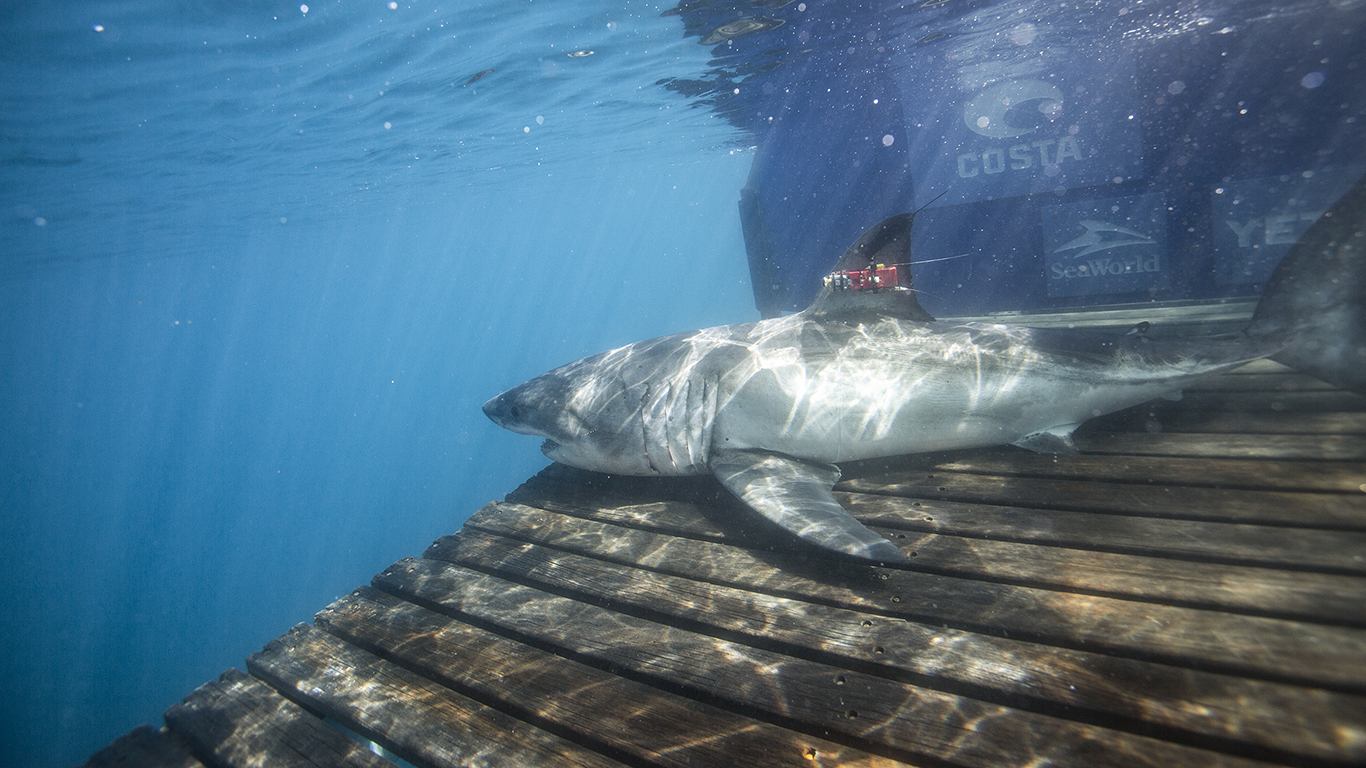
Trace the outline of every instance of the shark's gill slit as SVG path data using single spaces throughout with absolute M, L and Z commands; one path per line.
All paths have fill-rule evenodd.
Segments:
M 661 474 L 650 451 L 651 437 L 649 433 L 649 423 L 647 417 L 649 400 L 651 388 L 648 382 L 644 385 L 638 406 L 638 410 L 642 444 L 642 453 L 651 473 Z

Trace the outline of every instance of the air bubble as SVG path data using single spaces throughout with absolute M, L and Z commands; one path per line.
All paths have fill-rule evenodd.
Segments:
M 1034 24 L 1026 22 L 1018 25 L 1009 32 L 1008 37 L 1012 43 L 1018 46 L 1025 46 L 1031 44 L 1036 38 L 1038 33 L 1037 28 Z

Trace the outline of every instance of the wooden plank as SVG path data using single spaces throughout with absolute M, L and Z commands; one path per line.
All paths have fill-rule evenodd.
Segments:
M 877 612 L 909 620 L 1126 657 L 1356 693 L 1366 693 L 1366 630 L 1318 625 L 972 580 L 948 576 L 846 563 L 817 558 L 803 551 L 757 553 L 714 543 L 646 534 L 644 543 L 628 529 L 605 530 L 584 521 L 583 534 L 575 543 L 581 553 L 628 565 L 637 563 L 663 573 L 768 592 L 775 595 Z M 493 530 L 499 507 L 466 527 Z M 436 542 L 427 554 L 435 558 L 457 543 L 449 537 Z
M 985 471 L 960 472 L 945 468 L 962 459 L 962 454 L 946 458 L 911 456 L 859 463 L 846 467 L 846 478 L 835 487 L 840 490 L 958 501 L 1015 504 L 1039 508 L 1121 513 L 1130 515 L 1340 530 L 1366 530 L 1366 492 L 1345 490 L 1353 477 L 1346 473 L 1328 481 L 1341 483 L 1343 491 L 1249 489 L 1182 484 L 1154 476 L 1145 483 L 1138 473 L 1127 473 L 1129 465 L 1153 460 L 1135 457 L 1111 464 L 1112 474 L 1131 475 L 1121 480 L 1068 471 L 1066 466 L 1052 467 L 1058 476 L 993 474 Z M 641 478 L 608 476 L 552 465 L 509 495 L 510 500 L 541 485 L 556 484 L 555 497 L 579 498 L 590 504 L 597 497 L 604 506 L 678 499 L 713 504 L 731 497 L 711 478 Z M 1035 462 L 1037 455 L 1016 450 L 1007 455 L 1031 462 L 1030 467 L 1045 473 L 1053 463 L 1076 462 L 1087 457 L 1044 457 L 1047 462 Z M 1244 473 L 1246 461 L 1221 460 L 1213 465 L 1235 464 L 1234 471 Z M 1341 468 L 1340 463 L 1319 465 L 1329 473 Z M 1169 463 L 1179 466 L 1188 462 L 1172 458 Z
M 393 764 L 371 752 L 276 692 L 264 683 L 236 670 L 229 670 L 217 679 L 200 687 L 184 700 L 170 708 L 165 715 L 169 729 L 191 744 L 195 753 L 204 756 L 216 766 L 252 768 L 263 765 L 297 768 L 335 766 L 355 766 L 359 768 L 393 768 Z
M 699 765 L 835 765 L 886 766 L 903 764 L 663 691 L 449 618 L 377 590 L 363 589 L 334 603 L 318 615 L 319 624 L 329 632 L 381 654 L 447 687 L 466 691 L 510 709 L 526 710 L 526 716 L 590 741 L 633 762 L 682 768 Z M 546 762 L 501 762 L 506 765 L 555 765 Z
M 1287 369 L 1265 372 L 1240 370 L 1234 375 L 1215 376 L 1197 381 L 1187 387 L 1187 391 L 1271 391 L 1275 392 L 1328 390 L 1335 389 L 1334 385 L 1314 377 Z
M 190 753 L 188 745 L 164 729 L 156 729 L 143 725 L 134 729 L 97 752 L 85 764 L 85 768 L 203 768 L 202 764 Z
M 1338 461 L 1366 461 L 1366 436 L 1348 435 L 1149 433 L 1104 432 L 1082 429 L 1075 436 L 1077 446 L 1082 452 L 1096 454 L 1122 454 L 1152 456 L 1209 457 Z M 1366 481 L 1366 466 L 1361 475 Z
M 970 538 L 878 526 L 873 518 L 859 517 L 913 556 L 909 569 L 1005 583 L 1073 591 L 1298 620 L 1366 627 L 1366 579 L 1361 577 L 1275 570 L 1270 568 L 1194 562 L 1175 563 L 1165 558 Z M 595 521 L 754 548 L 770 541 L 759 529 L 717 524 L 717 511 L 678 500 L 634 504 L 602 499 L 602 506 L 554 495 L 533 495 L 526 486 L 517 497 L 526 504 Z M 502 515 L 495 506 L 475 514 L 475 519 L 535 520 L 536 530 L 569 536 L 581 526 L 561 515 L 521 509 Z M 517 531 L 510 534 L 526 538 L 526 533 Z
M 1366 531 L 1366 494 L 1321 493 L 1208 488 L 1173 485 L 1156 480 L 1151 484 L 1116 483 L 1100 479 L 1037 478 L 942 471 L 906 467 L 852 477 L 836 486 L 843 490 L 909 497 L 913 499 L 1012 504 L 1040 509 L 1065 509 L 1163 518 L 1360 531 Z
M 1150 323 L 1149 335 L 1189 337 L 1206 329 L 1205 333 L 1236 331 L 1246 326 L 1250 320 L 1257 304 L 1256 298 L 1233 298 L 1213 301 L 1174 304 L 1145 302 L 1141 304 L 1109 307 L 1047 311 L 1001 311 L 979 316 L 961 316 L 940 318 L 947 322 L 976 322 L 992 324 L 1002 323 L 1030 327 L 1051 327 L 1105 329 L 1121 334 L 1141 322 Z M 1254 361 L 1250 366 L 1264 361 Z
M 1100 478 L 1110 481 L 1205 487 L 1332 492 L 1360 494 L 1366 483 L 1366 467 L 1358 462 L 1307 462 L 1243 459 L 1089 455 L 1061 456 L 1034 454 L 1018 448 L 979 451 L 939 460 L 927 457 L 924 461 L 939 470 L 995 475 L 1085 479 Z
M 1243 524 L 1162 519 L 1148 517 L 931 500 L 917 501 L 891 496 L 837 492 L 836 498 L 862 521 L 883 527 L 1100 551 L 1353 575 L 1366 575 L 1366 532 L 1301 529 Z
M 1260 749 L 1341 759 L 1344 749 L 1366 755 L 1366 699 L 1186 670 L 894 620 L 876 614 L 811 603 L 617 565 L 497 537 L 475 537 L 466 533 L 460 536 L 458 560 L 514 575 L 520 582 L 628 610 L 667 614 L 675 623 L 700 624 L 790 652 L 948 690 L 969 691 L 977 698 L 1048 711 L 1064 706 L 1069 717 L 1087 719 L 1078 710 L 1094 711 L 1103 722 L 1137 721 L 1141 733 L 1174 730 L 1192 739 L 1211 738 L 1253 743 Z M 1302 728 L 1285 728 L 1285 711 L 1296 711 L 1305 722 Z M 883 648 L 868 665 L 868 648 Z M 546 531 L 536 519 L 534 531 Z
M 422 765 L 542 765 L 602 767 L 621 765 L 616 761 L 444 687 L 312 627 L 300 625 L 274 641 L 248 660 L 249 670 L 287 696 L 377 742 L 403 759 Z
M 1168 432 L 1201 432 L 1216 435 L 1349 435 L 1366 435 L 1366 411 L 1323 411 L 1319 413 L 1297 413 L 1288 418 L 1286 414 L 1188 409 L 1179 403 L 1150 403 L 1087 421 L 1083 429 L 1095 429 L 1101 432 L 1138 432 L 1145 433 Z
M 1209 410 L 1229 412 L 1255 412 L 1293 414 L 1301 412 L 1352 411 L 1366 410 L 1366 397 L 1345 391 L 1335 390 L 1320 391 L 1316 390 L 1280 392 L 1272 391 L 1210 391 L 1192 390 L 1185 393 L 1179 404 L 1194 410 Z
M 426 559 L 401 561 L 375 579 L 378 587 L 456 615 L 468 616 L 557 647 L 597 664 L 747 711 L 759 711 L 817 733 L 829 732 L 831 738 L 860 740 L 887 754 L 974 766 L 1035 763 L 1063 766 L 1141 766 L 1246 764 L 1243 759 L 1124 732 L 1002 706 L 792 656 L 643 619 L 552 594 L 447 563 Z M 883 655 L 868 647 L 865 658 Z
M 1088 421 L 1084 428 L 1106 431 L 1197 433 L 1274 434 L 1341 434 L 1366 435 L 1366 411 L 1352 412 L 1309 412 L 1297 413 L 1290 417 L 1281 413 L 1229 412 L 1192 409 L 1165 403 L 1142 406 Z
M 866 524 L 890 528 L 1128 554 L 1196 559 L 1227 564 L 1289 568 L 1347 575 L 1366 575 L 1366 531 L 1295 529 L 1250 524 L 1162 519 L 1149 517 L 964 502 L 903 498 L 898 496 L 837 492 L 836 496 L 849 511 Z M 564 489 L 531 482 L 508 498 L 527 503 L 586 514 L 599 507 L 621 507 L 620 499 L 569 495 L 570 504 L 562 503 Z M 745 516 L 749 512 L 724 497 L 717 506 Z

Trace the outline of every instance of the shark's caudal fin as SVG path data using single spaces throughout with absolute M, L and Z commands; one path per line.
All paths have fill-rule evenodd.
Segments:
M 710 467 L 720 482 L 738 498 L 765 518 L 817 547 L 873 562 L 900 563 L 906 559 L 898 547 L 854 519 L 833 497 L 831 490 L 841 473 L 832 465 L 812 462 L 776 453 L 760 451 L 717 451 L 711 458 Z
M 1350 390 L 1366 394 L 1366 178 L 1361 179 L 1304 234 L 1274 272 L 1257 307 L 1247 334 L 1272 341 L 1283 348 L 1272 359 Z

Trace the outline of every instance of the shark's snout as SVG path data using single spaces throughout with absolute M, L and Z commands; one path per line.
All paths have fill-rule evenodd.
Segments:
M 527 384 L 502 393 L 483 404 L 482 410 L 489 419 L 502 428 L 521 434 L 536 436 L 550 436 L 556 433 L 554 420 L 547 417 L 545 409 L 540 406 L 533 390 L 529 390 Z
M 496 396 L 486 401 L 482 406 L 482 410 L 487 417 L 494 422 L 501 425 L 501 404 L 500 402 L 501 396 Z
M 509 396 L 510 393 L 504 393 L 490 399 L 482 405 L 482 409 L 486 416 L 497 425 L 515 431 L 521 432 L 525 430 L 521 423 L 523 416 L 521 409 L 515 399 Z
M 552 372 L 532 379 L 505 391 L 484 403 L 482 409 L 487 417 L 500 427 L 522 434 L 553 438 L 562 443 L 572 442 L 577 433 L 573 415 L 567 411 L 565 405 L 572 395 L 572 384 L 563 377 Z

